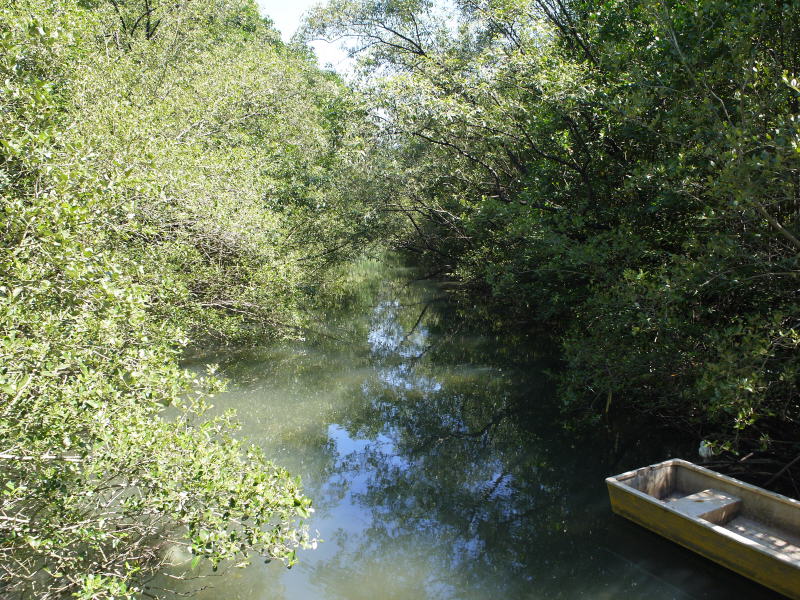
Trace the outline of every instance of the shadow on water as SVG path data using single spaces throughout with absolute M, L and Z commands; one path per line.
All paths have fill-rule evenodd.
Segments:
M 318 323 L 326 333 L 304 341 L 278 344 L 251 354 L 213 357 L 232 380 L 231 391 L 216 399 L 220 409 L 236 408 L 248 439 L 261 445 L 273 459 L 301 476 L 317 510 L 309 524 L 325 541 L 317 550 L 300 552 L 300 564 L 291 570 L 259 563 L 218 577 L 197 598 L 372 600 L 377 599 L 594 598 L 684 599 L 772 598 L 772 593 L 609 513 L 604 476 L 676 455 L 689 455 L 681 443 L 641 429 L 628 436 L 601 429 L 591 433 L 572 433 L 561 425 L 551 385 L 542 372 L 551 365 L 552 352 L 521 334 L 499 333 L 470 321 L 435 283 L 411 282 L 413 272 L 396 265 L 370 266 L 364 293 L 343 310 Z

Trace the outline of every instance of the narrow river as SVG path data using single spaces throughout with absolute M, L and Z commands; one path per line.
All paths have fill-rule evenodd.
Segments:
M 207 586 L 194 597 L 204 600 L 437 600 L 597 598 L 685 599 L 773 598 L 770 592 L 611 514 L 603 480 L 607 475 L 676 455 L 692 458 L 688 448 L 639 430 L 625 436 L 598 425 L 596 434 L 572 433 L 559 422 L 551 384 L 544 373 L 550 352 L 522 336 L 492 333 L 492 327 L 475 325 L 453 306 L 441 285 L 413 280 L 414 272 L 396 265 L 366 261 L 360 267 L 362 284 L 357 295 L 340 314 L 326 316 L 307 340 L 278 344 L 254 353 L 205 357 L 207 362 L 218 362 L 233 384 L 214 402 L 220 410 L 235 408 L 243 424 L 243 435 L 264 448 L 268 456 L 301 478 L 317 509 L 309 525 L 325 541 L 315 550 L 301 551 L 295 568 L 261 562 L 189 583 L 179 591 Z

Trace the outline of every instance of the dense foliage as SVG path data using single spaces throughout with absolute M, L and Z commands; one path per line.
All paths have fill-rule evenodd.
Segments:
M 668 419 L 735 451 L 759 449 L 794 455 L 800 418 L 798 304 L 800 233 L 800 122 L 797 74 L 800 68 L 800 2 L 615 0 L 456 0 L 452 12 L 429 0 L 334 0 L 309 18 L 308 36 L 350 36 L 386 138 L 398 152 L 407 180 L 388 209 L 407 215 L 415 233 L 402 243 L 451 274 L 485 289 L 531 323 L 544 324 L 560 338 L 567 366 L 561 379 L 561 398 L 568 409 L 599 415 L 614 409 L 631 409 Z
M 184 347 L 206 340 L 258 339 L 294 331 L 325 269 L 348 255 L 372 225 L 371 211 L 355 190 L 371 187 L 359 103 L 334 75 L 320 71 L 304 48 L 287 48 L 250 0 L 177 1 L 133 0 L 7 0 L 0 3 L 0 298 L 0 597 L 139 597 L 147 578 L 177 543 L 201 561 L 245 560 L 253 552 L 292 563 L 296 547 L 312 543 L 301 523 L 311 508 L 296 479 L 232 436 L 237 426 L 231 417 L 204 418 L 208 395 L 221 386 L 211 372 L 200 378 L 178 366 Z
M 301 521 L 311 508 L 295 478 L 234 437 L 234 419 L 204 417 L 209 396 L 223 384 L 213 376 L 187 373 L 178 366 L 184 349 L 208 342 L 249 342 L 303 330 L 306 306 L 319 302 L 320 289 L 344 300 L 345 262 L 371 240 L 386 241 L 401 218 L 408 225 L 396 242 L 432 266 L 488 293 L 528 323 L 552 330 L 565 351 L 560 390 L 565 409 L 592 415 L 632 409 L 671 420 L 727 449 L 794 456 L 800 415 L 797 279 L 800 242 L 800 2 L 612 0 L 333 0 L 309 17 L 307 34 L 354 39 L 363 77 L 358 94 L 317 66 L 303 45 L 285 45 L 252 0 L 0 0 L 0 473 L 0 594 L 4 597 L 133 597 L 142 594 L 148 576 L 179 544 L 213 565 L 258 554 L 291 562 L 296 548 L 311 543 Z

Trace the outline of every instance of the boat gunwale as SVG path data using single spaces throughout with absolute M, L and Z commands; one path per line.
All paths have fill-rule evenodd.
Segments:
M 788 497 L 713 471 L 685 460 L 675 458 L 651 465 L 643 467 L 605 478 L 607 485 L 613 486 L 623 492 L 632 495 L 661 508 L 684 519 L 695 523 L 707 529 L 731 539 L 752 549 L 800 570 L 800 561 L 791 559 L 777 551 L 717 524 L 698 517 L 692 517 L 670 506 L 671 504 L 624 483 L 625 479 L 630 479 L 643 469 L 656 469 L 674 466 L 682 466 L 706 476 L 755 493 L 771 501 L 777 501 L 794 509 L 800 511 L 800 501 Z

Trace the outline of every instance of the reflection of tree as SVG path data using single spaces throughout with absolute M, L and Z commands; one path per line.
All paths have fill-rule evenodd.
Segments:
M 532 362 L 530 350 L 477 335 L 462 320 L 445 317 L 446 305 L 418 304 L 400 299 L 382 303 L 375 309 L 369 338 L 377 373 L 362 384 L 361 404 L 341 423 L 352 437 L 377 442 L 337 459 L 340 482 L 367 476 L 367 486 L 351 496 L 369 514 L 370 528 L 346 537 L 332 559 L 314 565 L 311 576 L 327 598 L 574 598 L 584 594 L 612 597 L 633 594 L 643 580 L 672 594 L 676 590 L 641 569 L 619 569 L 624 556 L 609 547 L 608 518 L 601 475 L 615 459 L 606 439 L 575 439 L 556 423 L 552 398 L 540 365 Z
M 245 422 L 244 434 L 263 444 L 269 455 L 301 475 L 319 513 L 311 527 L 325 526 L 323 549 L 303 556 L 298 570 L 287 576 L 259 571 L 238 588 L 240 598 L 298 598 L 290 577 L 307 573 L 316 597 L 329 600 L 418 599 L 681 597 L 672 584 L 686 573 L 696 576 L 680 586 L 705 598 L 723 598 L 731 589 L 719 588 L 720 575 L 699 579 L 696 559 L 664 541 L 610 516 L 602 476 L 666 456 L 658 442 L 639 435 L 605 440 L 605 432 L 570 434 L 560 425 L 541 357 L 553 355 L 545 348 L 538 348 L 520 332 L 495 331 L 457 311 L 434 285 L 404 285 L 404 272 L 375 299 L 374 293 L 353 296 L 346 316 L 328 315 L 327 334 L 302 342 L 278 344 L 222 366 L 237 383 L 223 404 L 237 407 Z M 757 599 L 760 591 L 739 580 L 735 585 Z M 281 575 L 285 591 L 270 580 Z M 346 520 L 356 513 L 357 526 Z
M 352 437 L 391 439 L 391 446 L 373 444 L 338 461 L 344 480 L 369 472 L 367 487 L 352 497 L 371 514 L 371 526 L 355 540 L 351 538 L 333 560 L 315 567 L 315 578 L 335 598 L 339 576 L 363 578 L 377 560 L 385 563 L 395 557 L 399 566 L 413 557 L 414 574 L 408 583 L 416 593 L 401 597 L 463 597 L 467 589 L 487 591 L 498 582 L 480 572 L 525 568 L 523 544 L 541 543 L 541 531 L 556 531 L 564 520 L 564 503 L 553 502 L 562 478 L 554 477 L 546 484 L 530 475 L 547 469 L 544 453 L 531 451 L 534 432 L 520 424 L 518 405 L 521 391 L 544 398 L 541 374 L 523 377 L 515 371 L 504 373 L 498 369 L 511 367 L 506 359 L 495 365 L 480 336 L 461 332 L 463 321 L 443 319 L 438 305 L 402 298 L 382 302 L 375 308 L 369 338 L 376 374 L 362 384 L 361 407 L 348 415 L 344 425 Z M 398 590 L 406 589 L 402 566 L 392 584 Z M 541 522 L 531 531 L 531 518 L 538 518 Z M 454 588 L 453 572 L 460 573 Z M 535 512 L 530 508 L 536 491 Z

